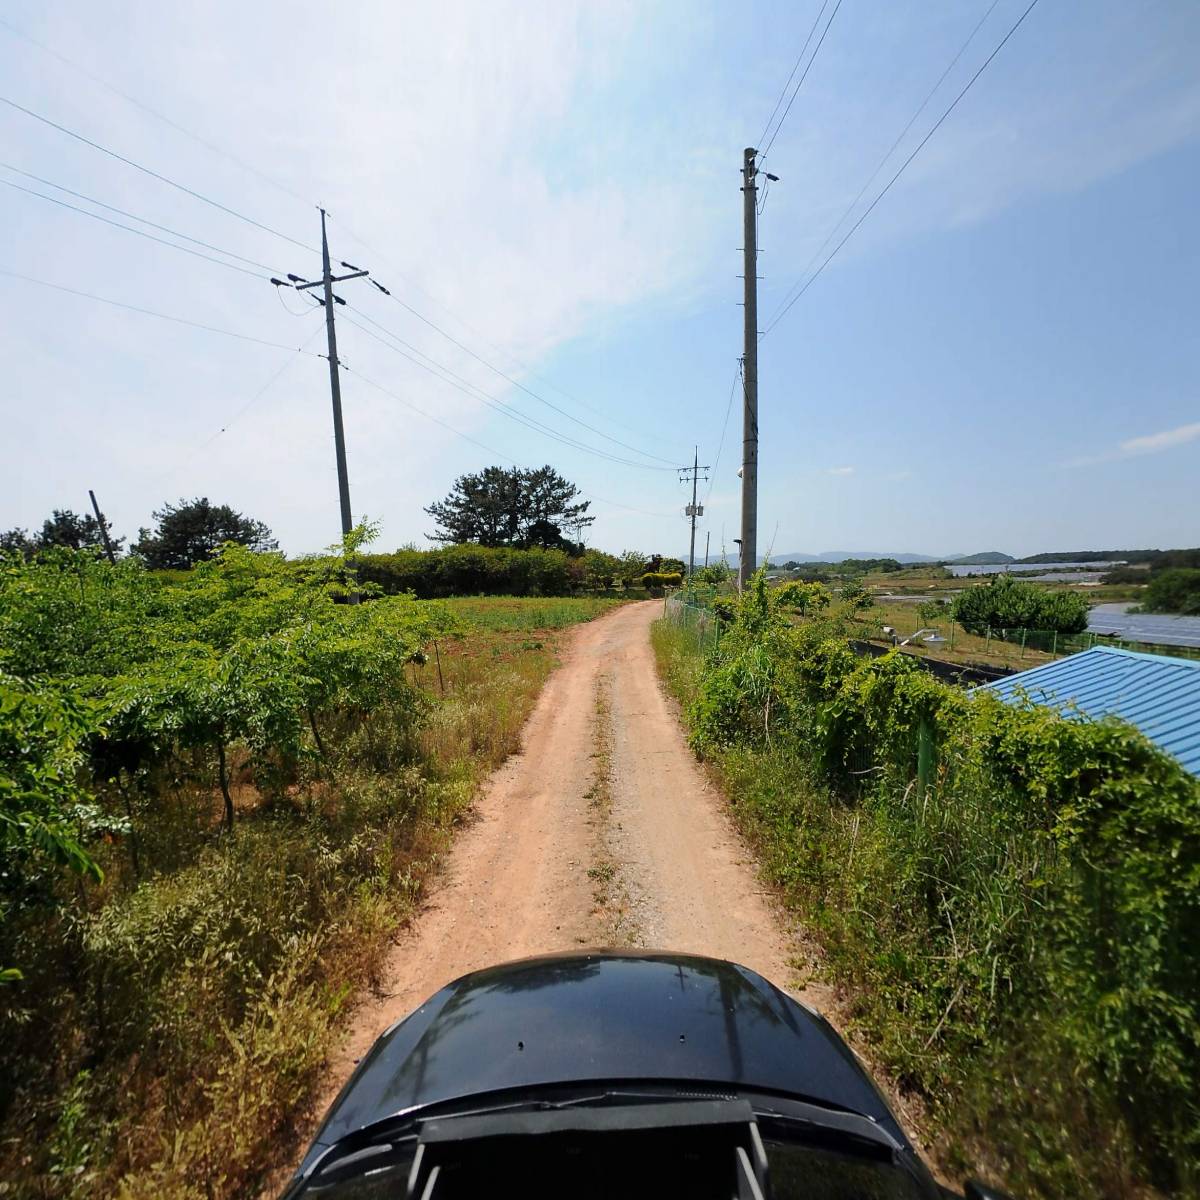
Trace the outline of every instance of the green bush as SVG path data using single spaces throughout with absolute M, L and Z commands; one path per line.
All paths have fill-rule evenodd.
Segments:
M 361 555 L 354 560 L 359 579 L 379 587 L 386 596 L 409 592 L 421 599 L 476 595 L 549 596 L 568 595 L 585 583 L 586 560 L 572 559 L 562 550 L 497 548 L 470 544 L 450 546 L 431 550 L 399 550 L 391 554 Z
M 995 576 L 985 584 L 967 589 L 954 600 L 951 616 L 970 633 L 982 635 L 988 630 L 1023 629 L 1072 634 L 1086 631 L 1089 605 L 1084 597 L 1068 592 L 1053 592 L 1034 584 L 1021 581 L 1005 574 Z
M 1141 611 L 1195 615 L 1200 615 L 1200 569 L 1178 567 L 1155 572 L 1150 578 L 1141 607 Z
M 822 931 L 833 971 L 856 988 L 861 1023 L 899 1078 L 922 1090 L 968 1152 L 1003 1165 L 1011 1188 L 1041 1195 L 1125 1195 L 1128 1171 L 1167 1191 L 1189 1187 L 1188 1165 L 1200 1155 L 1200 785 L 1128 724 L 1067 719 L 1046 708 L 1006 706 L 987 691 L 970 695 L 938 681 L 904 655 L 859 659 L 831 618 L 792 627 L 759 575 L 717 647 L 708 648 L 687 709 L 692 745 L 722 765 L 739 809 L 765 847 L 769 869 Z
M 817 582 L 804 582 L 795 580 L 784 583 L 775 590 L 774 600 L 777 605 L 793 610 L 802 615 L 820 611 L 828 607 L 832 598 L 831 592 L 824 584 Z
M 650 591 L 660 591 L 665 588 L 682 586 L 683 578 L 680 572 L 645 572 L 641 577 L 641 586 Z

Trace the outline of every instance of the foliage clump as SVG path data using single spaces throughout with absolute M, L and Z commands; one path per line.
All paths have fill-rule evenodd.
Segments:
M 1005 574 L 992 577 L 987 583 L 964 590 L 954 601 L 950 615 L 970 633 L 983 635 L 990 629 L 995 631 L 1024 629 L 1069 634 L 1081 633 L 1086 629 L 1089 607 L 1085 598 L 1074 593 L 1050 591 L 1035 584 L 1024 582 Z
M 1145 612 L 1190 615 L 1200 615 L 1200 568 L 1175 567 L 1152 573 L 1139 609 Z
M 856 987 L 859 1021 L 899 1080 L 924 1092 L 966 1160 L 984 1161 L 1019 1194 L 1105 1196 L 1129 1193 L 1139 1181 L 1171 1191 L 1188 1187 L 1187 1165 L 1200 1155 L 1200 784 L 1130 725 L 1074 719 L 1032 704 L 1008 706 L 986 691 L 969 694 L 935 679 L 905 654 L 860 659 L 848 645 L 849 604 L 794 626 L 760 574 L 739 600 L 720 639 L 707 644 L 698 670 L 669 667 L 686 691 L 691 744 L 722 767 L 738 811 L 762 846 L 771 873 L 823 935 L 831 971 Z M 701 653 L 668 640 L 671 655 Z

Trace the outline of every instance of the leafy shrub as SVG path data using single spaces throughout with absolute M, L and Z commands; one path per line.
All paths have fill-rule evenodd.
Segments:
M 1141 607 L 1141 611 L 1195 615 L 1200 615 L 1200 569 L 1177 567 L 1156 572 L 1150 578 Z
M 680 572 L 646 572 L 641 577 L 641 585 L 648 590 L 661 590 L 667 587 L 682 587 L 683 578 Z
M 1047 708 L 1007 706 L 987 692 L 969 695 L 935 679 L 902 654 L 860 660 L 829 620 L 790 626 L 759 574 L 718 646 L 708 648 L 687 709 L 692 745 L 723 765 L 743 812 L 766 844 L 770 869 L 822 928 L 835 972 L 858 987 L 861 1021 L 900 1078 L 925 1090 L 945 1122 L 989 1156 L 997 1152 L 986 1131 L 998 1114 L 1011 1142 L 1003 1154 L 1022 1189 L 1041 1194 L 1110 1195 L 1124 1190 L 1129 1161 L 1138 1163 L 1144 1180 L 1169 1190 L 1186 1184 L 1186 1166 L 1200 1155 L 1200 802 L 1197 780 L 1127 724 L 1066 719 Z M 1097 1141 L 1116 1149 L 1098 1158 Z
M 802 615 L 806 615 L 827 608 L 832 598 L 832 594 L 826 586 L 819 582 L 805 582 L 794 580 L 783 584 L 775 590 L 774 600 L 777 605 L 793 610 Z
M 989 629 L 1026 629 L 1071 634 L 1083 632 L 1087 628 L 1088 604 L 1083 597 L 1067 592 L 1053 592 L 1034 584 L 1021 581 L 1004 574 L 994 576 L 985 584 L 967 589 L 956 598 L 952 607 L 952 617 L 970 633 L 982 635 Z
M 468 544 L 429 550 L 399 550 L 391 554 L 360 555 L 354 560 L 359 579 L 377 585 L 386 596 L 409 592 L 422 599 L 475 595 L 568 595 L 584 583 L 587 562 L 569 558 L 562 550 L 497 548 Z

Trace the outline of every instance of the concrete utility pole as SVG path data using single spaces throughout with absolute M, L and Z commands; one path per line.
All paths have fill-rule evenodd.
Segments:
M 334 315 L 334 304 L 345 304 L 344 300 L 332 292 L 333 283 L 369 276 L 369 272 L 343 262 L 349 273 L 339 276 L 332 275 L 326 228 L 326 210 L 320 209 L 321 217 L 323 274 L 319 281 L 309 281 L 297 275 L 289 274 L 287 278 L 295 289 L 302 292 L 318 288 L 323 289 L 323 299 L 317 299 L 325 308 L 328 356 L 333 415 L 335 448 L 338 482 L 342 537 L 349 535 L 353 527 L 349 488 Z M 380 291 L 389 294 L 388 290 L 374 280 L 368 280 Z M 272 278 L 271 282 L 277 286 L 288 286 L 288 282 Z
M 756 565 L 758 440 L 757 308 L 756 179 L 757 173 L 755 148 L 745 148 L 743 169 L 744 270 L 743 435 L 741 530 L 738 586 L 741 591 L 753 574 Z
M 692 467 L 679 468 L 681 481 L 686 481 L 690 474 L 692 485 L 692 503 L 685 508 L 685 514 L 690 518 L 691 534 L 688 575 L 689 581 L 694 573 L 695 551 L 695 530 L 697 517 L 703 515 L 703 506 L 697 504 L 697 482 L 700 471 L 704 471 L 706 481 L 709 467 L 700 468 L 698 464 L 698 446 L 694 452 L 694 461 Z
M 704 566 L 707 570 L 709 563 L 709 551 L 711 531 L 706 531 L 705 553 Z
M 94 491 L 89 488 L 89 495 L 105 548 L 106 554 L 110 562 L 115 564 L 115 553 L 107 529 L 104 518 L 98 504 Z

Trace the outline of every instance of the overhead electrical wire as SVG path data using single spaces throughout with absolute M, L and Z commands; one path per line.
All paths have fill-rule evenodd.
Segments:
M 255 392 L 215 433 L 185 452 L 172 466 L 151 476 L 152 480 L 159 480 L 176 473 L 191 461 L 196 455 L 216 441 L 221 436 L 270 390 L 296 361 L 298 355 L 289 355 L 282 364 Z M 312 331 L 309 336 L 299 348 L 301 354 L 320 332 L 319 328 Z
M 835 5 L 807 64 L 766 146 L 759 152 L 757 160 L 759 167 L 765 161 L 819 53 L 828 32 L 842 4 L 842 0 L 836 0 Z M 823 4 L 813 28 L 819 23 L 821 14 L 825 9 L 825 4 Z M 812 35 L 810 30 L 809 41 Z
M 641 467 L 649 469 L 674 470 L 673 460 L 654 454 L 608 434 L 546 399 L 456 338 L 415 308 L 394 295 L 392 299 L 457 347 L 503 378 L 513 386 L 567 419 L 608 442 L 641 456 L 666 465 L 660 468 L 654 468 L 607 454 L 578 440 L 559 435 L 542 425 L 541 430 L 566 444 L 626 465 Z M 106 146 L 50 118 L 27 107 L 8 97 L 0 95 L 0 102 L 48 126 L 157 180 L 166 184 L 245 222 L 309 251 L 314 249 L 278 230 L 173 179 Z M 117 88 L 66 57 L 46 46 L 11 24 L 0 19 L 0 24 L 58 59 L 80 71 L 90 79 L 201 144 L 211 151 L 219 154 L 298 199 L 302 199 L 285 187 L 255 169 L 169 118 L 151 106 L 147 105 Z M 46 195 L 12 184 L 8 185 L 21 190 L 115 226 L 190 253 L 198 253 L 181 246 L 155 238 L 144 232 L 107 219 Z M 97 201 L 92 202 L 154 227 L 154 223 Z M 55 184 L 39 180 L 48 186 L 57 188 L 84 199 L 92 199 Z M 204 243 L 160 226 L 155 226 L 200 245 Z M 216 259 L 208 259 L 234 269 L 240 269 Z M 584 407 L 588 407 L 567 394 L 563 395 Z M 347 230 L 356 240 L 365 245 L 352 231 Z M 218 253 L 228 253 L 215 247 L 209 247 L 216 249 Z M 531 427 L 538 427 L 540 423 L 533 422 Z M 502 406 L 502 411 L 514 412 Z M 197 255 L 207 259 L 207 255 Z M 268 271 L 274 269 L 264 266 Z M 531 424 L 531 420 L 522 423 Z
M 507 416 L 518 423 L 564 445 L 615 463 L 643 470 L 657 471 L 675 469 L 657 467 L 622 458 L 573 438 L 511 407 L 409 344 L 356 308 L 356 314 L 368 320 L 386 335 L 388 341 L 343 312 L 342 318 L 370 337 L 459 390 Z
M 947 77 L 960 60 L 984 24 L 1001 0 L 993 0 L 989 5 L 957 52 L 886 152 L 880 159 L 857 194 L 834 224 L 801 273 L 800 279 L 789 292 L 782 303 L 786 303 L 792 291 L 801 284 L 838 231 L 857 206 L 859 202 L 884 166 L 901 143 Z
M 738 381 L 742 374 L 742 360 L 739 356 L 732 380 L 720 436 L 717 453 L 715 457 L 705 501 L 706 506 L 711 496 L 714 488 L 732 407 L 732 402 L 737 386 Z
M 400 279 L 448 316 L 460 326 L 494 352 L 502 356 L 527 375 L 538 380 L 565 399 L 616 427 L 625 429 L 636 436 L 640 431 L 567 391 L 518 357 L 489 339 L 486 335 L 458 316 L 401 270 L 390 258 L 365 240 L 342 220 L 330 214 L 330 218 L 354 241 L 364 250 L 386 265 L 390 274 Z
M 767 122 L 755 145 L 763 144 L 796 74 L 804 58 L 820 20 L 828 5 L 829 0 L 824 0 L 810 28 L 809 32 L 793 67 L 783 87 Z
M 42 42 L 0 16 L 0 26 L 75 70 L 94 83 L 196 142 L 211 152 L 227 160 L 300 203 L 308 206 L 310 202 L 276 179 L 254 166 L 195 133 L 168 116 L 92 72 L 86 67 Z
M 69 57 L 52 48 L 10 22 L 0 18 L 0 26 L 75 70 L 91 81 L 199 144 L 211 152 L 224 158 L 285 194 L 305 205 L 309 202 L 293 190 L 259 169 L 184 126 L 152 106 L 126 92 Z M 0 97 L 2 101 L 30 116 L 49 125 L 70 136 L 82 141 L 86 144 L 191 195 L 259 228 L 272 233 L 304 249 L 316 252 L 313 248 L 271 227 L 256 221 L 239 212 L 140 164 L 72 130 L 5 97 Z M 578 424 L 602 437 L 636 453 L 667 464 L 671 460 L 650 454 L 636 447 L 612 438 L 584 422 Z M 615 424 L 612 418 L 559 388 L 548 380 L 542 380 L 566 398 L 576 404 Z M 536 377 L 543 378 L 518 359 L 491 343 L 475 330 L 470 330 L 474 335 L 517 364 L 519 368 Z M 365 248 L 370 249 L 368 245 L 342 222 L 340 222 L 353 239 Z M 410 280 L 405 280 L 436 304 L 435 300 Z M 154 224 L 127 213 L 122 213 L 146 224 Z M 558 411 L 571 420 L 578 420 L 559 408 Z M 444 336 L 448 336 L 438 327 L 428 322 Z M 266 268 L 274 274 L 281 274 L 273 268 Z M 54 188 L 60 186 L 41 180 Z M 541 397 L 536 397 L 544 403 L 550 404 Z M 413 310 L 414 314 L 424 319 L 420 314 Z M 499 370 L 488 363 L 490 369 Z M 460 321 L 467 329 L 471 328 Z
M 8 180 L 0 179 L 0 183 L 10 188 L 41 199 L 115 228 L 125 231 L 229 269 L 259 279 L 266 278 L 260 272 L 238 265 L 166 239 L 90 211 Z
M 359 370 L 353 370 L 349 367 L 343 367 L 348 373 L 359 379 L 368 386 L 408 408 L 422 416 L 428 421 L 433 421 L 433 425 L 439 425 L 457 438 L 462 438 L 463 442 L 468 442 L 506 462 L 510 462 L 515 467 L 523 466 L 515 458 L 492 446 L 473 437 L 438 416 L 435 416 L 402 396 L 398 396 L 395 392 L 367 376 Z M 597 503 L 610 505 L 615 509 L 625 509 L 631 512 L 641 512 L 642 516 L 657 517 L 674 516 L 669 512 L 655 512 L 649 509 L 639 509 L 631 504 L 623 504 L 616 500 L 611 500 L 580 488 L 580 495 Z
M 518 389 L 535 400 L 551 409 L 572 422 L 616 445 L 647 458 L 672 465 L 668 469 L 675 470 L 673 460 L 651 453 L 609 435 L 571 414 L 559 406 L 541 396 L 515 378 L 480 355 L 400 298 L 389 293 L 389 298 L 461 350 Z
M 319 253 L 314 248 L 270 226 L 256 220 L 210 197 L 105 146 L 1 94 L 0 102 L 90 147 L 147 175 L 246 223 L 282 239 L 310 253 Z
M 288 344 L 264 339 L 181 317 L 130 304 L 0 267 L 1 275 L 130 311 L 209 332 L 268 347 L 302 353 L 312 353 Z M 313 353 L 312 357 L 326 357 Z
M 0 161 L 0 167 L 109 211 L 113 212 L 195 244 L 277 275 L 281 273 L 277 268 L 186 234 L 57 183 L 27 171 L 12 164 Z
M 840 250 L 863 223 L 904 172 L 908 166 L 936 132 L 979 77 L 1016 32 L 1039 1 L 1032 0 L 1020 16 L 934 124 L 867 208 L 803 285 L 782 307 L 766 326 L 761 336 L 765 337 L 779 322 L 812 285 Z

